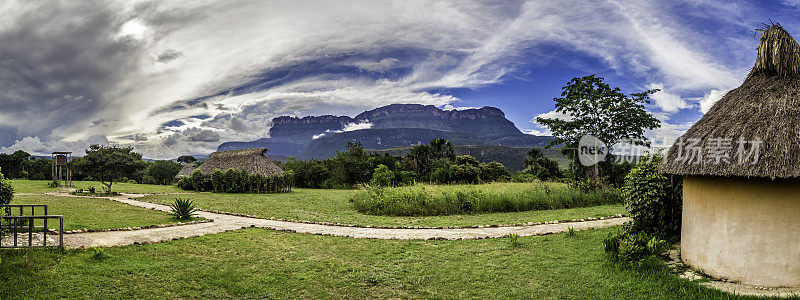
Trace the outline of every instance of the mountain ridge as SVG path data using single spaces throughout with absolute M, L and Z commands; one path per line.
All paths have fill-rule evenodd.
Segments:
M 326 158 L 345 148 L 347 142 L 361 142 L 365 148 L 378 150 L 427 143 L 430 139 L 443 138 L 453 141 L 455 145 L 482 145 L 528 147 L 543 147 L 553 138 L 523 134 L 510 120 L 506 119 L 503 111 L 498 108 L 487 106 L 475 109 L 455 110 L 443 110 L 432 105 L 410 104 L 392 104 L 363 112 L 354 117 L 329 115 L 297 117 L 291 116 L 280 116 L 273 119 L 269 137 L 251 141 L 234 141 L 223 143 L 218 147 L 218 151 L 264 147 L 268 148 L 273 155 L 294 156 L 301 158 Z

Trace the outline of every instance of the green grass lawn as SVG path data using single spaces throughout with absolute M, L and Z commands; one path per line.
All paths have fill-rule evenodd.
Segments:
M 11 204 L 43 204 L 48 205 L 48 213 L 52 215 L 64 215 L 64 230 L 74 230 L 86 228 L 97 229 L 109 229 L 131 227 L 138 227 L 150 225 L 169 224 L 179 222 L 166 212 L 145 209 L 105 199 L 46 196 L 40 195 L 16 195 Z M 48 227 L 57 228 L 57 221 L 49 221 Z M 39 214 L 40 207 L 35 213 Z M 42 224 L 37 222 L 37 226 Z
M 571 237 L 564 234 L 519 238 L 521 247 L 512 247 L 507 239 L 452 241 L 415 241 L 355 239 L 287 233 L 263 229 L 245 229 L 231 232 L 157 244 L 104 249 L 107 259 L 93 260 L 93 250 L 70 250 L 63 253 L 54 250 L 0 251 L 0 299 L 54 298 L 88 298 L 119 299 L 142 298 L 282 298 L 312 299 L 323 298 L 431 298 L 454 299 L 466 298 L 561 299 L 740 299 L 673 276 L 662 264 L 646 269 L 624 269 L 607 262 L 600 242 L 612 229 L 582 231 Z
M 381 226 L 464 226 L 506 224 L 547 221 L 593 217 L 602 217 L 625 212 L 623 205 L 608 205 L 580 208 L 543 211 L 535 211 L 440 216 L 404 217 L 367 215 L 357 212 L 349 201 L 350 196 L 359 191 L 353 190 L 295 189 L 291 192 L 278 194 L 225 194 L 209 193 L 186 195 L 160 195 L 148 196 L 146 200 L 170 205 L 177 197 L 192 199 L 198 208 L 240 213 L 260 216 L 299 220 L 334 222 L 349 224 Z M 478 185 L 479 189 L 509 188 L 509 184 Z M 447 189 L 465 189 L 469 186 L 427 186 L 434 190 Z
M 112 191 L 122 193 L 167 193 L 186 192 L 173 185 L 154 185 L 142 184 L 120 183 L 114 183 L 112 186 Z M 47 186 L 50 181 L 42 180 L 9 180 L 16 193 L 43 193 L 47 192 L 60 191 L 60 188 L 51 188 Z M 78 189 L 82 188 L 85 189 L 94 186 L 98 192 L 102 191 L 105 186 L 98 182 L 94 181 L 73 181 L 73 187 Z

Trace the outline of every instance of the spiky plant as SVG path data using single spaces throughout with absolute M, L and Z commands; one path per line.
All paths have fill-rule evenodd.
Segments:
M 192 201 L 188 199 L 176 198 L 175 202 L 170 205 L 171 210 L 171 214 L 176 218 L 182 220 L 190 219 L 194 216 L 197 211 Z

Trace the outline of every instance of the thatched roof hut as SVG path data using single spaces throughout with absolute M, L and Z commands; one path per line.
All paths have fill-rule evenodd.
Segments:
M 729 92 L 720 100 L 671 147 L 661 164 L 661 172 L 669 174 L 683 175 L 683 205 L 681 241 L 682 258 L 686 263 L 712 275 L 759 286 L 800 286 L 800 252 L 795 249 L 800 242 L 800 219 L 796 218 L 800 210 L 800 46 L 780 24 L 762 28 L 755 65 L 741 86 Z
M 259 174 L 266 176 L 283 175 L 284 171 L 268 158 L 264 155 L 268 150 L 265 148 L 255 148 L 251 149 L 220 151 L 212 153 L 208 159 L 200 165 L 197 169 L 201 171 L 203 175 L 209 175 L 215 170 L 225 171 L 229 169 L 245 170 L 249 174 Z M 178 175 L 191 175 L 195 168 L 184 166 Z
M 190 176 L 192 173 L 197 167 L 195 164 L 191 163 L 186 163 L 188 164 L 183 164 L 181 169 L 176 176 L 176 178 L 181 178 L 186 176 Z

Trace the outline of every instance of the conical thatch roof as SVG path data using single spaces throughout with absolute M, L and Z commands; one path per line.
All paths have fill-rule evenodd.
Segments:
M 265 156 L 267 148 L 254 148 L 252 149 L 234 150 L 214 152 L 210 156 L 198 169 L 205 175 L 209 175 L 216 169 L 223 171 L 230 169 L 246 170 L 248 174 L 252 174 L 256 173 L 265 176 L 281 175 L 285 172 L 273 162 Z
M 182 165 L 181 169 L 176 176 L 176 178 L 181 178 L 186 176 L 190 176 L 195 169 L 197 168 L 194 164 L 190 163 L 189 163 Z
M 720 100 L 671 147 L 661 165 L 661 171 L 668 174 L 781 178 L 800 177 L 800 46 L 779 24 L 763 28 L 759 44 L 756 64 L 742 85 L 728 93 Z M 697 159 L 698 148 L 702 151 L 702 159 Z

